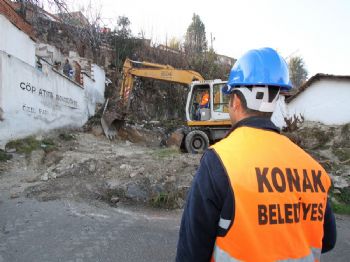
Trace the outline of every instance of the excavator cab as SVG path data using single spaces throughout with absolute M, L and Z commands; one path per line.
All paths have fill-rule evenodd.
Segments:
M 210 85 L 206 84 L 202 84 L 204 85 L 198 85 L 193 87 L 191 96 L 189 96 L 191 100 L 189 104 L 190 104 L 190 120 L 198 121 L 209 120 L 210 118 Z
M 220 80 L 211 80 L 209 81 L 201 81 L 203 82 L 196 81 L 191 85 L 187 100 L 186 109 L 186 117 L 188 122 L 195 121 L 208 121 L 229 120 L 228 108 L 228 104 L 229 98 L 222 93 L 222 87 L 227 83 Z M 209 98 L 205 104 L 206 100 L 205 99 L 208 94 Z
M 187 100 L 186 107 L 187 128 L 185 132 L 185 136 L 184 145 L 187 152 L 194 153 L 199 153 L 204 151 L 211 144 L 223 138 L 231 128 L 231 123 L 228 110 L 229 97 L 222 93 L 222 88 L 227 82 L 220 80 L 210 80 L 208 81 L 196 81 L 191 84 Z M 204 104 L 203 99 L 207 93 L 209 96 L 208 103 Z

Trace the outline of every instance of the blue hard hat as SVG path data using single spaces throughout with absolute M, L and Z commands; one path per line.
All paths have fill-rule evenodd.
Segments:
M 224 94 L 231 94 L 235 87 L 244 86 L 273 86 L 280 87 L 281 91 L 289 91 L 292 87 L 291 83 L 290 83 L 288 66 L 285 60 L 272 48 L 264 48 L 260 49 L 253 49 L 244 54 L 234 65 L 231 70 L 227 84 L 223 89 Z

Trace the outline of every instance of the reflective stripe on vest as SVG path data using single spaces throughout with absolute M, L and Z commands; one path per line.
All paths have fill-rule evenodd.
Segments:
M 231 220 L 227 220 L 227 219 L 220 218 L 219 223 L 219 227 L 221 227 L 221 228 L 226 230 L 227 229 L 228 229 L 231 223 Z
M 311 248 L 310 253 L 310 254 L 304 257 L 300 258 L 291 259 L 277 260 L 279 262 L 310 262 L 319 261 L 320 259 L 321 253 L 321 249 L 313 248 Z M 229 255 L 229 254 L 222 250 L 216 245 L 215 244 L 213 256 L 213 260 L 216 262 L 238 262 L 243 261 L 234 258 Z
M 323 222 L 327 198 L 327 193 L 330 186 L 330 179 L 323 168 L 310 156 L 286 137 L 271 131 L 247 127 L 239 127 L 227 137 L 217 143 L 212 147 L 220 159 L 227 173 L 234 195 L 235 207 L 234 222 L 221 218 L 217 226 L 228 231 L 225 236 L 216 238 L 216 245 L 213 260 L 216 256 L 216 261 L 314 261 L 319 259 L 322 246 L 323 228 Z

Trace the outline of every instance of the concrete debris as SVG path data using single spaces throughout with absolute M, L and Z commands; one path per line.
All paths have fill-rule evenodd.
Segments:
M 40 179 L 36 176 L 30 176 L 32 177 L 28 177 L 23 180 L 27 183 L 33 183 L 38 181 Z
M 126 193 L 125 191 L 125 196 L 130 199 L 133 200 L 144 202 L 146 202 L 148 198 L 148 192 L 147 194 L 146 184 L 139 184 L 131 183 L 127 188 Z
M 184 134 L 182 130 L 183 129 L 177 129 L 176 131 L 172 133 L 168 139 L 167 138 L 166 144 L 168 147 L 175 146 L 176 148 L 180 148 L 183 140 Z
M 8 148 L 10 149 L 6 149 L 6 153 L 15 153 L 16 151 L 16 149 L 14 148 Z
M 111 203 L 113 204 L 117 204 L 120 200 L 120 198 L 116 196 L 112 196 L 110 200 Z
M 103 135 L 104 134 L 103 131 L 102 127 L 99 125 L 94 125 L 91 129 L 92 134 L 93 134 L 98 137 Z
M 120 169 L 122 169 L 131 170 L 132 168 L 133 167 L 127 164 L 122 164 L 121 166 L 120 164 Z
M 11 199 L 19 198 L 20 197 L 19 193 L 15 192 L 17 193 L 11 193 L 10 196 Z
M 334 188 L 339 189 L 341 189 L 349 187 L 350 185 L 347 178 L 342 176 L 335 176 L 331 174 L 329 174 L 332 180 L 334 187 Z M 349 173 L 347 177 L 350 177 L 350 175 Z
M 49 179 L 48 173 L 46 173 L 42 175 L 40 179 L 43 181 L 48 181 Z
M 91 162 L 88 168 L 90 172 L 95 172 L 96 170 L 96 164 L 93 162 Z
M 134 172 L 130 173 L 130 178 L 132 178 L 138 175 L 138 172 Z

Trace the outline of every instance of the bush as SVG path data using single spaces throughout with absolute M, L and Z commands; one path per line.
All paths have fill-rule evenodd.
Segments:
M 0 150 L 0 162 L 2 161 L 6 161 L 12 159 L 12 155 L 8 154 L 2 150 Z

